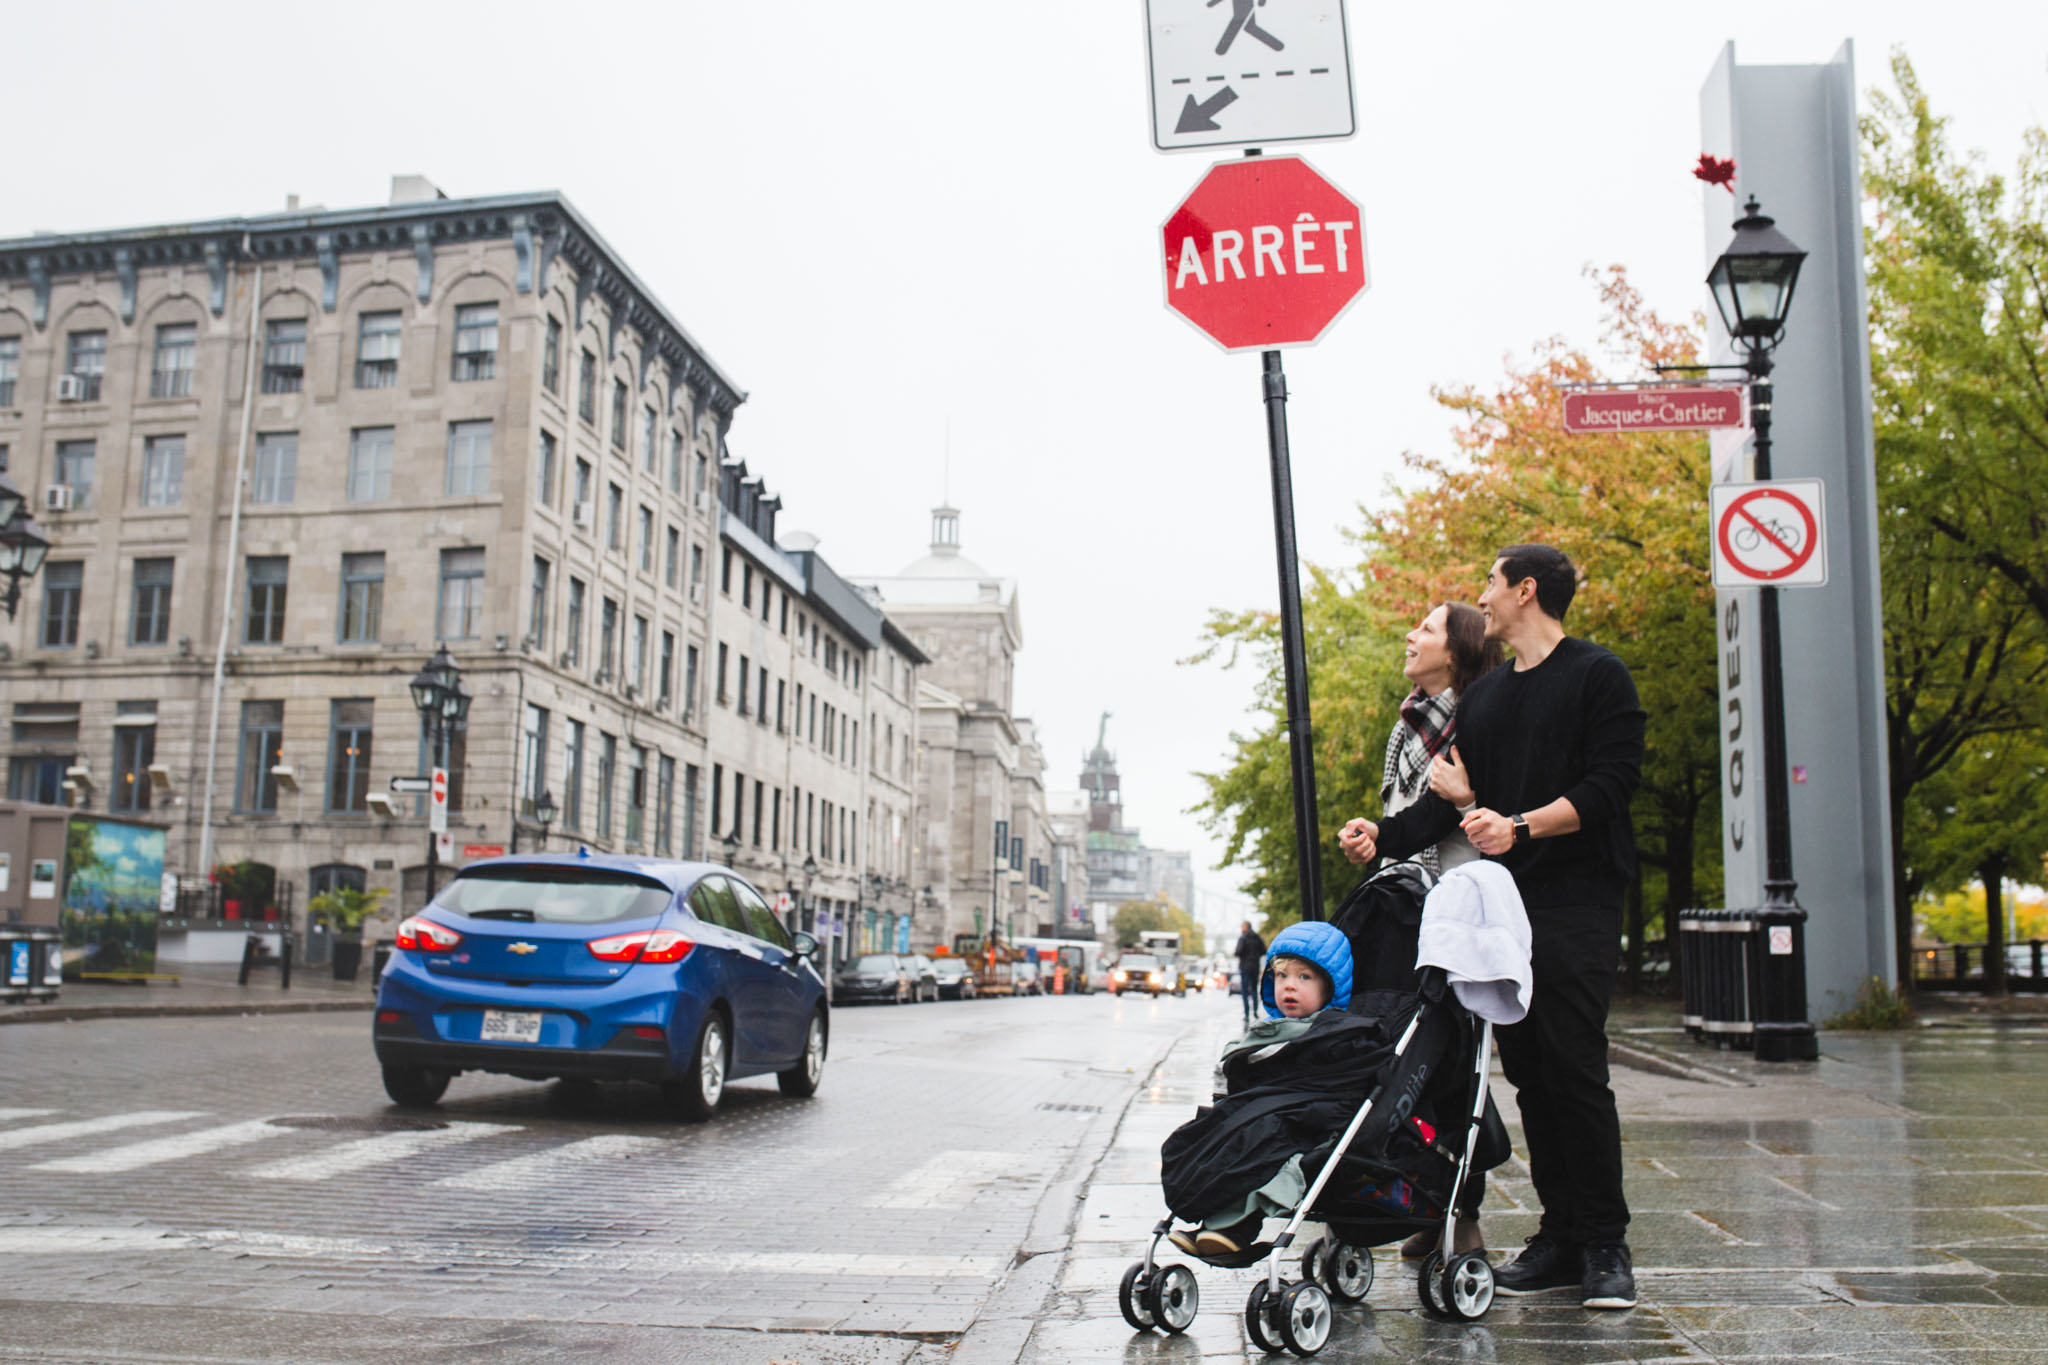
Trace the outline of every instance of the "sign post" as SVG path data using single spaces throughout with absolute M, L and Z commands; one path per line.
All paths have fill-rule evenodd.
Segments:
M 1227 351 L 1261 351 L 1279 589 L 1283 663 L 1298 865 L 1304 919 L 1324 918 L 1308 675 L 1303 636 L 1282 347 L 1313 345 L 1370 284 L 1362 211 L 1353 200 L 1298 157 L 1261 157 L 1254 151 L 1245 160 L 1215 165 L 1162 226 L 1165 303 Z

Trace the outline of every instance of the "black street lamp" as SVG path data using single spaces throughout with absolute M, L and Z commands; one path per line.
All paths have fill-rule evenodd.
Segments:
M 544 851 L 548 830 L 557 814 L 557 806 L 550 790 L 544 790 L 536 803 L 534 814 L 540 827 L 539 848 Z
M 22 592 L 22 583 L 40 570 L 51 543 L 27 513 L 24 498 L 4 477 L 0 477 L 0 602 L 10 620 L 15 617 Z
M 736 831 L 729 831 L 722 840 L 722 845 L 725 858 L 725 865 L 729 868 L 735 868 L 740 846 L 740 840 Z
M 439 768 L 445 766 L 448 735 L 465 720 L 472 694 L 461 681 L 459 668 L 444 646 L 437 646 L 435 653 L 409 684 L 416 709 L 420 712 L 430 758 L 430 767 Z M 429 830 L 425 899 L 431 901 L 436 891 L 436 875 L 438 868 L 438 841 L 436 832 Z
M 1759 1061 L 1817 1059 L 1817 1038 L 1807 1012 L 1803 932 L 1807 914 L 1797 903 L 1792 857 L 1778 588 L 1767 584 L 1759 588 L 1766 864 L 1764 905 L 1756 912 L 1753 1047 Z M 1724 323 L 1734 343 L 1746 353 L 1744 366 L 1750 377 L 1754 456 L 1753 480 L 1771 480 L 1772 351 L 1781 337 L 1801 266 L 1807 254 L 1776 229 L 1752 195 L 1734 226 L 1735 236 L 1706 278 Z

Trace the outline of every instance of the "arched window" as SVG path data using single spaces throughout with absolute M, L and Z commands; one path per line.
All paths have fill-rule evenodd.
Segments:
M 311 867 L 308 878 L 308 899 L 330 892 L 346 889 L 361 892 L 366 890 L 367 875 L 364 867 L 340 863 L 331 863 Z

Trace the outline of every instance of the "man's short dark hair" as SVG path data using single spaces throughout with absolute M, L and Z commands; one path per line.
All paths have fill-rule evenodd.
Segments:
M 1504 580 L 1511 588 L 1527 578 L 1536 581 L 1536 602 L 1545 614 L 1562 623 L 1575 593 L 1577 582 L 1575 566 L 1564 553 L 1548 545 L 1527 543 L 1504 547 L 1497 555 Z

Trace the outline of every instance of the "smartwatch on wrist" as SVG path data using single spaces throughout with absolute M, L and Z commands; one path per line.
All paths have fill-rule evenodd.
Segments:
M 1529 842 L 1532 837 L 1531 831 L 1525 816 L 1520 814 L 1511 817 L 1513 833 L 1513 843 L 1517 845 Z

